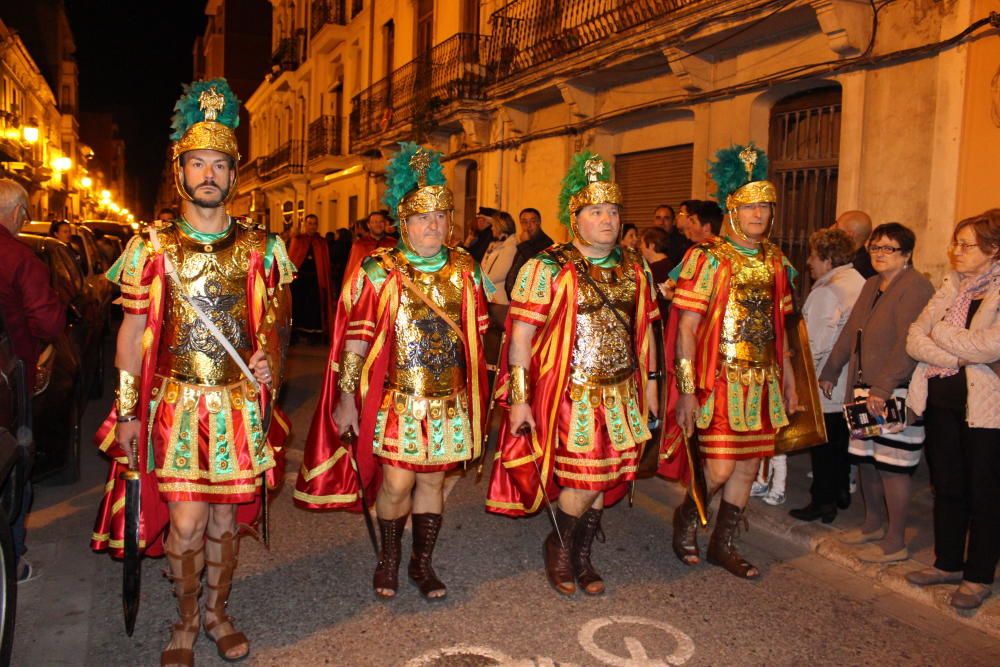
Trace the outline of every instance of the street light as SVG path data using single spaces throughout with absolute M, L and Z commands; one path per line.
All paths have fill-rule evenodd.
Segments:
M 72 161 L 70 157 L 65 156 L 61 156 L 54 159 L 52 163 L 53 168 L 58 171 L 62 172 L 69 171 L 72 166 Z
M 34 144 L 38 141 L 39 135 L 39 127 L 32 125 L 25 125 L 22 129 L 22 136 L 24 141 L 30 144 Z
M 88 176 L 83 176 L 80 181 L 81 186 L 86 189 L 90 189 L 93 185 L 93 180 Z
M 109 201 L 111 196 L 111 194 L 109 190 L 105 189 L 101 191 L 101 199 L 105 201 Z

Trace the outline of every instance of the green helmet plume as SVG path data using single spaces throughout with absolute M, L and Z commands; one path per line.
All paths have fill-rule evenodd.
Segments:
M 561 183 L 561 190 L 559 196 L 559 207 L 558 218 L 560 223 L 569 229 L 571 228 L 571 216 L 570 203 L 572 198 L 590 183 L 586 168 L 587 162 L 593 159 L 599 160 L 602 166 L 598 179 L 602 181 L 609 181 L 611 177 L 608 163 L 595 154 L 589 151 L 584 151 L 573 156 L 569 170 Z
M 240 101 L 230 88 L 225 78 L 218 78 L 209 80 L 199 80 L 183 86 L 183 93 L 174 106 L 174 112 L 171 125 L 173 131 L 170 137 L 172 141 L 179 141 L 191 126 L 199 122 L 206 120 L 205 113 L 201 108 L 200 97 L 202 93 L 214 88 L 217 94 L 221 95 L 224 100 L 222 109 L 218 114 L 214 121 L 224 124 L 232 130 L 239 126 L 239 111 Z
M 715 198 L 723 210 L 727 210 L 727 199 L 729 195 L 750 182 L 767 180 L 768 160 L 766 153 L 750 142 L 747 146 L 735 145 L 717 151 L 715 155 L 716 160 L 709 163 L 709 173 L 716 185 Z M 756 153 L 756 160 L 753 164 L 751 175 L 747 173 L 746 164 L 741 157 L 741 153 L 746 150 Z
M 386 168 L 386 190 L 381 200 L 393 218 L 398 218 L 398 206 L 406 195 L 419 186 L 446 186 L 446 180 L 441 162 L 442 152 L 423 147 L 413 142 L 400 142 L 400 149 L 389 161 Z M 427 157 L 427 166 L 423 173 L 423 180 L 421 183 L 421 174 L 411 166 L 412 158 L 420 151 Z

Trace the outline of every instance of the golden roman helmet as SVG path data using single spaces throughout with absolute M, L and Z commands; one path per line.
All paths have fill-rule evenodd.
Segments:
M 234 179 L 223 202 L 228 202 L 235 194 L 238 181 L 238 163 L 240 159 L 235 129 L 239 122 L 239 101 L 222 78 L 206 81 L 197 81 L 185 87 L 185 92 L 175 106 L 173 121 L 174 132 L 171 136 L 174 141 L 172 148 L 172 163 L 175 185 L 180 196 L 190 202 L 193 198 L 184 187 L 181 158 L 184 153 L 195 150 L 213 150 L 221 152 L 233 159 Z
M 715 161 L 710 168 L 710 173 L 716 182 L 717 188 L 717 197 L 726 210 L 728 233 L 734 238 L 747 242 L 754 243 L 742 230 L 738 221 L 737 210 L 740 206 L 761 203 L 771 203 L 771 214 L 763 239 L 769 239 L 774 223 L 777 194 L 774 184 L 764 178 L 767 173 L 767 155 L 752 144 L 745 146 L 734 146 L 717 152 Z
M 599 156 L 588 151 L 574 155 L 569 171 L 562 181 L 559 218 L 561 223 L 569 227 L 574 239 L 587 246 L 592 244 L 581 235 L 577 221 L 577 212 L 585 206 L 609 203 L 619 205 L 623 204 L 619 186 L 610 180 L 608 164 Z
M 400 144 L 401 149 L 390 161 L 387 167 L 387 188 L 383 201 L 390 211 L 395 211 L 399 224 L 400 238 L 409 250 L 416 252 L 409 240 L 406 221 L 411 216 L 439 211 L 448 212 L 448 228 L 445 241 L 451 236 L 454 225 L 454 198 L 445 181 L 440 161 L 441 154 L 410 142 Z

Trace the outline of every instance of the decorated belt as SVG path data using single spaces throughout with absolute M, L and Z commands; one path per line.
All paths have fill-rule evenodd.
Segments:
M 572 368 L 570 378 L 571 385 L 575 385 L 583 387 L 599 387 L 619 384 L 635 374 L 635 368 L 627 368 L 619 371 L 609 376 L 603 376 L 587 372 L 578 368 Z
M 467 412 L 467 399 L 463 391 L 446 396 L 438 397 L 416 396 L 392 388 L 388 393 L 383 405 L 391 405 L 393 410 L 399 415 L 409 415 L 418 421 L 426 418 L 434 420 L 455 418 L 458 409 Z
M 165 372 L 161 369 L 157 373 L 157 377 L 168 377 L 188 385 L 215 386 L 219 387 L 231 385 L 245 380 L 243 374 L 239 372 L 239 369 L 234 369 L 236 372 L 230 375 L 219 378 L 209 378 L 189 375 L 175 371 Z
M 634 371 L 620 374 L 618 379 L 605 382 L 582 382 L 572 379 L 568 388 L 568 393 L 571 399 L 575 402 L 586 399 L 595 408 L 603 403 L 610 407 L 627 395 L 634 375 Z
M 177 379 L 156 374 L 157 381 L 151 391 L 153 399 L 161 396 L 163 401 L 168 404 L 180 404 L 184 410 L 191 411 L 196 409 L 200 400 L 204 398 L 206 409 L 209 413 L 219 413 L 224 405 L 224 399 L 228 397 L 228 404 L 235 410 L 242 410 L 246 401 L 256 401 L 258 391 L 244 379 L 222 386 L 183 382 Z
M 767 380 L 778 377 L 778 367 L 771 361 L 764 363 L 741 360 L 725 360 L 719 365 L 718 377 L 724 376 L 729 384 L 738 383 L 748 387 L 752 384 L 763 385 Z

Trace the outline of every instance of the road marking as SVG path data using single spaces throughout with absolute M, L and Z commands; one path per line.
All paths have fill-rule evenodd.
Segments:
M 471 656 L 489 659 L 495 661 L 497 666 L 508 667 L 558 667 L 577 667 L 569 663 L 558 663 L 551 658 L 539 657 L 535 659 L 516 659 L 489 647 L 461 644 L 430 651 L 406 663 L 404 667 L 423 667 L 432 665 L 445 658 L 460 656 Z
M 611 616 L 591 620 L 582 627 L 578 634 L 578 642 L 591 656 L 612 667 L 664 667 L 668 665 L 682 665 L 694 655 L 695 647 L 690 637 L 673 626 L 665 622 L 634 616 Z M 644 625 L 658 628 L 673 638 L 678 645 L 673 653 L 661 659 L 651 659 L 647 654 L 645 648 L 638 639 L 625 635 L 624 641 L 629 657 L 619 656 L 603 649 L 597 645 L 594 636 L 600 630 L 612 624 L 623 624 Z

